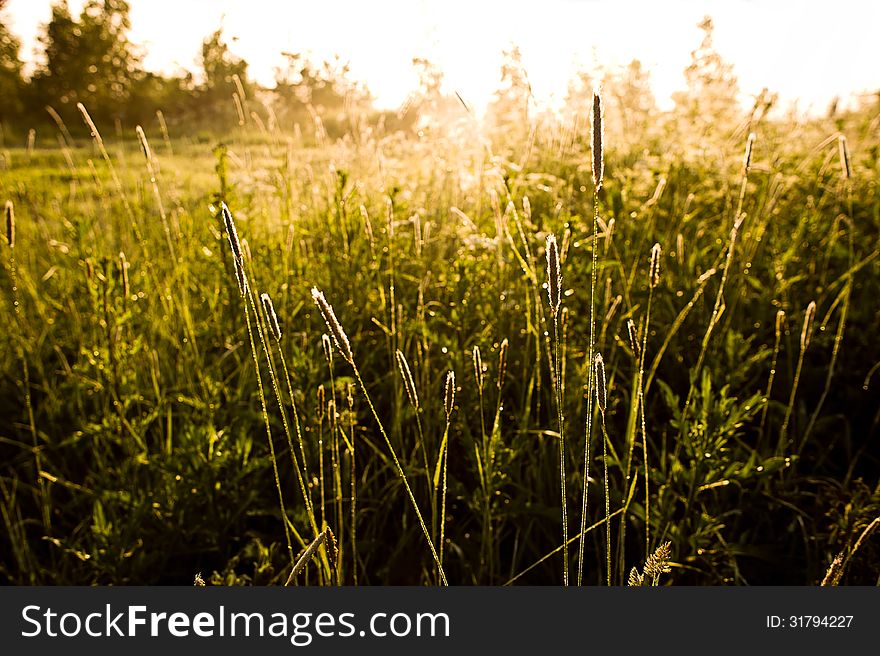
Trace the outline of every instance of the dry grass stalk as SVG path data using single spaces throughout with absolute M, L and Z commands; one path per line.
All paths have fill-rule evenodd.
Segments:
M 595 357 L 596 392 L 597 403 L 600 411 L 603 415 L 605 413 L 607 401 L 607 390 L 605 374 L 604 361 L 601 353 L 597 353 Z
M 326 406 L 326 395 L 324 385 L 320 384 L 317 389 L 317 397 L 316 416 L 319 422 L 323 422 L 324 415 Z
M 804 350 L 809 346 L 812 334 L 812 327 L 816 310 L 816 305 L 815 301 L 811 301 L 805 312 L 804 320 L 801 333 L 800 342 L 801 349 Z
M 632 319 L 627 319 L 627 329 L 630 345 L 634 356 L 637 361 L 640 359 L 641 348 L 638 339 L 638 335 L 636 327 Z
M 6 201 L 5 206 L 6 235 L 8 244 L 10 248 L 14 248 L 15 244 L 15 222 L 14 209 L 12 201 Z
M 560 293 L 562 280 L 558 246 L 555 235 L 552 234 L 547 236 L 546 245 L 546 249 L 548 289 L 548 298 L 551 312 L 554 317 L 558 314 L 561 301 Z
M 416 411 L 420 409 L 420 403 L 412 373 L 404 354 L 398 349 L 395 354 L 396 360 L 403 380 L 406 393 L 410 403 Z
M 325 527 L 309 545 L 295 563 L 287 580 L 284 586 L 289 586 L 294 581 L 296 577 L 305 567 L 327 537 L 330 530 L 329 527 Z
M 130 295 L 129 272 L 128 274 L 129 264 L 123 251 L 120 251 L 119 256 L 119 261 L 120 271 L 123 287 L 123 296 L 127 299 Z
M 277 342 L 280 342 L 282 334 L 276 312 L 272 301 L 268 293 L 262 293 L 260 297 L 264 312 L 266 316 L 270 332 Z
M 506 337 L 500 344 L 499 355 L 498 375 L 497 382 L 497 388 L 501 391 L 506 373 L 507 361 L 509 346 L 509 342 Z
M 475 376 L 479 390 L 482 391 L 484 384 L 485 375 L 479 347 L 475 345 L 472 353 Z
M 448 371 L 446 379 L 444 397 L 444 410 L 448 420 L 450 419 L 454 408 L 455 400 L 455 375 L 454 371 Z
M 744 175 L 748 173 L 750 169 L 753 149 L 754 144 L 756 140 L 756 135 L 753 133 L 749 133 L 747 141 L 747 145 L 744 157 L 743 166 Z
M 332 307 L 327 301 L 323 293 L 315 287 L 312 287 L 311 294 L 313 299 L 320 311 L 324 320 L 332 335 L 337 348 L 348 363 L 353 364 L 354 360 L 352 351 L 349 340 L 337 318 Z
M 603 104 L 601 99 L 600 90 L 594 90 L 591 117 L 592 168 L 592 174 L 594 186 L 597 191 L 601 188 L 603 183 L 604 167 L 603 132 Z
M 651 251 L 650 268 L 649 283 L 651 288 L 654 289 L 660 284 L 661 264 L 660 260 L 662 252 L 661 244 L 655 243 Z
M 840 162 L 841 163 L 842 175 L 847 179 L 852 179 L 852 174 L 851 161 L 846 138 L 844 135 L 839 135 L 838 140 L 838 146 Z

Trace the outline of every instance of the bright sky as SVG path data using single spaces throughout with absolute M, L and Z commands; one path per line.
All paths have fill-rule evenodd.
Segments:
M 682 72 L 701 36 L 696 24 L 707 13 L 715 19 L 715 48 L 733 65 L 744 95 L 754 95 L 764 87 L 779 93 L 784 102 L 799 99 L 800 110 L 824 111 L 831 98 L 880 89 L 880 37 L 880 3 L 869 0 L 803 0 L 795 3 L 782 0 L 399 0 L 328 0 L 324 2 L 293 0 L 131 0 L 131 39 L 147 48 L 146 67 L 152 70 L 194 69 L 201 40 L 222 23 L 235 53 L 249 61 L 252 77 L 271 86 L 274 67 L 282 63 L 280 51 L 307 52 L 317 61 L 337 55 L 350 62 L 353 76 L 365 82 L 381 107 L 397 107 L 417 84 L 411 61 L 416 56 L 432 60 L 445 71 L 447 88 L 477 107 L 484 107 L 498 83 L 502 49 L 519 44 L 536 100 L 553 105 L 561 101 L 574 71 L 598 63 L 614 67 L 639 58 L 650 72 L 659 104 L 668 107 L 670 94 L 683 86 Z M 51 0 L 10 0 L 6 7 L 13 29 L 23 40 L 22 58 L 33 59 L 39 25 L 49 20 Z M 79 12 L 83 0 L 70 0 L 72 11 Z

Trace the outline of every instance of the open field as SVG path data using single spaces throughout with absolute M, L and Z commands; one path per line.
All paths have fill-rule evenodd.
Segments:
M 565 128 L 537 123 L 504 145 L 482 139 L 466 114 L 450 125 L 406 136 L 367 126 L 339 139 L 243 128 L 228 135 L 222 147 L 161 134 L 158 125 L 146 125 L 147 157 L 132 127 L 124 140 L 61 139 L 65 146 L 0 148 L 0 202 L 11 201 L 15 232 L 0 243 L 0 463 L 0 580 L 21 584 L 189 583 L 199 571 L 208 583 L 409 584 L 623 584 L 643 577 L 646 584 L 876 584 L 880 573 L 880 543 L 872 531 L 880 514 L 880 341 L 880 199 L 876 110 L 804 122 L 746 118 L 726 132 L 627 122 L 608 105 L 600 191 L 588 117 Z M 312 298 L 312 287 L 322 291 L 340 323 L 334 335 Z M 292 565 L 319 534 L 325 538 L 292 578 Z M 239 243 L 221 214 L 228 205 Z M 271 297 L 278 326 L 260 299 Z

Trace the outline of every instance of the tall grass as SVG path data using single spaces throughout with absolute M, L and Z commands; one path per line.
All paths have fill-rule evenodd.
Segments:
M 79 108 L 92 139 L 77 143 L 55 111 L 61 146 L 43 137 L 11 149 L 0 187 L 7 214 L 2 257 L 2 308 L 8 328 L 0 338 L 0 452 L 1 580 L 34 583 L 188 582 L 200 570 L 209 583 L 305 584 L 595 584 L 871 582 L 877 555 L 868 528 L 878 513 L 874 451 L 880 413 L 870 379 L 880 355 L 872 331 L 878 319 L 876 138 L 869 115 L 791 124 L 761 119 L 723 127 L 694 146 L 663 114 L 637 121 L 620 93 L 595 93 L 582 103 L 590 118 L 565 126 L 530 124 L 526 141 L 485 144 L 470 115 L 416 138 L 365 127 L 343 140 L 324 129 L 288 134 L 242 113 L 243 124 L 219 150 L 171 137 L 164 119 L 127 130 L 127 141 L 105 141 L 84 108 Z

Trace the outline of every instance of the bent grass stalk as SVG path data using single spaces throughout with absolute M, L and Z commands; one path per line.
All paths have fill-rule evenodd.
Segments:
M 274 394 L 281 414 L 283 428 L 293 464 L 307 510 L 310 510 L 310 502 L 300 466 L 297 460 L 295 451 L 292 442 L 292 434 L 286 412 L 274 360 L 266 335 L 261 323 L 254 292 L 247 286 L 247 298 L 255 317 L 256 328 L 267 363 Z M 313 513 L 308 512 L 309 519 L 313 533 L 317 535 L 319 530 L 314 520 Z
M 719 286 L 709 323 L 703 338 L 699 355 L 691 376 L 691 382 L 680 420 L 680 438 L 676 445 L 676 456 L 684 439 L 687 424 L 686 419 L 693 397 L 696 386 L 714 329 L 718 323 L 722 310 L 724 290 L 729 277 L 739 230 L 745 218 L 742 209 L 745 197 L 755 137 L 754 133 L 750 133 L 747 140 L 742 169 L 740 190 L 736 210 L 734 216 L 734 224 L 730 233 L 729 243 Z
M 225 204 L 221 202 L 221 210 L 234 261 L 234 268 L 241 295 L 245 301 L 244 310 L 250 345 L 255 368 L 255 373 L 263 417 L 270 449 L 270 453 L 282 517 L 289 555 L 292 563 L 294 557 L 291 536 L 291 529 L 284 502 L 279 473 L 277 460 L 260 369 L 259 360 L 251 322 L 250 312 L 252 308 L 256 326 L 268 363 L 275 391 L 289 437 L 289 430 L 286 425 L 286 419 L 280 397 L 269 351 L 260 323 L 260 319 L 253 293 L 250 288 L 244 266 L 241 243 L 231 214 Z M 295 466 L 305 503 L 309 503 L 299 468 Z M 318 532 L 314 522 L 313 513 L 309 513 L 313 531 L 317 536 Z
M 805 311 L 800 340 L 800 348 L 791 391 L 782 426 L 780 430 L 779 441 L 777 447 L 777 456 L 782 454 L 788 440 L 787 435 L 804 361 L 805 352 L 809 345 L 812 333 L 812 326 L 816 310 L 816 302 L 812 300 Z
M 439 558 L 441 566 L 444 558 L 446 511 L 447 474 L 448 442 L 448 437 L 451 424 L 451 419 L 455 403 L 455 376 L 454 371 L 449 371 L 446 378 L 444 394 L 444 408 L 446 420 L 433 481 L 435 500 L 439 483 L 440 485 L 441 469 L 442 464 L 442 482 L 439 519 L 440 527 Z
M 18 324 L 18 353 L 22 366 L 22 385 L 28 420 L 29 429 L 31 433 L 35 468 L 35 478 L 38 489 L 43 526 L 49 531 L 51 514 L 46 494 L 46 482 L 42 476 L 42 461 L 31 394 L 30 369 L 28 363 L 26 340 L 24 338 L 24 322 L 22 317 L 21 302 L 19 296 L 17 267 L 15 257 L 16 235 L 16 227 L 14 206 L 12 202 L 7 200 L 4 207 L 7 244 L 9 248 L 9 266 L 11 289 L 15 320 Z
M 170 255 L 173 262 L 178 262 L 172 238 L 170 227 L 162 199 L 158 183 L 157 174 L 155 170 L 153 155 L 143 129 L 140 125 L 136 125 L 136 133 L 140 143 L 142 152 L 144 156 L 148 173 L 162 223 Z
M 438 567 L 441 581 L 445 587 L 448 583 L 442 565 L 407 478 L 391 441 L 380 419 L 355 361 L 349 341 L 331 306 L 321 291 L 314 286 L 311 291 L 312 298 L 319 309 L 328 327 L 341 354 L 351 367 L 367 403 L 392 457 L 397 472 L 403 483 L 433 557 Z
M 397 349 L 395 353 L 395 357 L 401 377 L 403 381 L 406 394 L 410 404 L 415 414 L 418 434 L 425 468 L 426 477 L 430 477 L 431 472 L 424 435 L 420 418 L 421 406 L 413 376 L 407 360 L 401 350 Z M 430 501 L 433 515 L 435 500 L 432 494 Z M 437 524 L 432 520 L 432 526 Z M 429 492 L 431 492 L 431 488 L 429 484 Z
M 769 406 L 770 398 L 775 377 L 782 334 L 783 333 L 785 318 L 785 311 L 781 309 L 777 311 L 775 322 L 775 338 L 774 347 L 771 359 L 770 368 L 767 385 L 764 396 L 764 403 L 759 430 L 759 435 L 763 436 Z
M 282 367 L 286 382 L 291 404 L 294 425 L 299 443 L 302 462 L 302 474 L 300 474 L 299 465 L 295 457 L 292 443 L 288 437 L 288 447 L 291 453 L 292 463 L 301 479 L 302 489 L 306 489 L 305 484 L 309 479 L 300 420 L 296 404 L 291 378 L 281 344 L 282 334 L 279 322 L 271 298 L 267 293 L 262 293 L 261 300 L 269 329 L 276 342 L 276 347 Z M 304 494 L 304 500 L 308 514 L 314 517 L 310 494 Z

